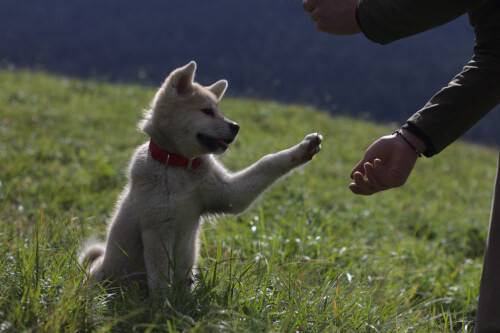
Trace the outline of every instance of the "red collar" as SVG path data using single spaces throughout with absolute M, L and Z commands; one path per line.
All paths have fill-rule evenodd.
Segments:
M 151 152 L 151 156 L 156 160 L 169 165 L 174 166 L 184 167 L 188 169 L 196 168 L 200 164 L 201 160 L 200 158 L 186 158 L 182 156 L 167 152 L 159 147 L 150 139 L 149 149 Z

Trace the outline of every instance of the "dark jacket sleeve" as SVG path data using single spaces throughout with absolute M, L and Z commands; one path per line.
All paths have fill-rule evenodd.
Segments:
M 405 127 L 425 141 L 428 148 L 424 155 L 431 156 L 441 151 L 463 134 L 500 102 L 500 0 L 481 1 L 449 0 L 360 0 L 357 13 L 357 19 L 367 37 L 382 44 L 417 33 L 448 21 L 460 15 L 465 11 L 469 11 L 469 18 L 475 30 L 476 42 L 472 59 L 464 68 L 449 84 L 434 95 L 424 107 L 409 118 Z
M 471 10 L 481 2 L 480 0 L 358 0 L 358 5 L 356 13 L 356 17 L 362 30 L 367 37 L 374 42 L 382 44 L 386 44 L 396 40 L 416 34 L 451 21 Z

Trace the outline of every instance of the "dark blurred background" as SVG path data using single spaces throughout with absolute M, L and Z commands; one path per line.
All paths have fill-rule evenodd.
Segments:
M 283 102 L 313 105 L 334 114 L 347 115 L 383 122 L 402 123 L 457 74 L 472 56 L 474 36 L 466 15 L 449 24 L 419 35 L 384 46 L 374 44 L 361 35 L 352 37 L 333 36 L 318 32 L 301 7 L 301 1 L 275 0 L 184 0 L 180 1 L 162 0 L 0 0 L 0 69 L 29 68 L 82 78 L 92 78 L 115 82 L 136 82 L 157 87 L 170 71 L 194 59 L 199 64 L 197 81 L 206 85 L 224 77 L 230 84 L 229 95 L 274 100 Z M 500 114 L 498 107 L 466 134 L 466 139 L 500 146 Z

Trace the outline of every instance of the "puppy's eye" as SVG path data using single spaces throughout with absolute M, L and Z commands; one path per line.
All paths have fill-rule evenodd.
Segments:
M 212 116 L 214 115 L 214 111 L 210 108 L 205 108 L 200 110 L 207 115 Z

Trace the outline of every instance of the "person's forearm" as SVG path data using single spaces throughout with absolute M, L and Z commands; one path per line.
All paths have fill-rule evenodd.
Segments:
M 399 39 L 413 35 L 443 24 L 452 20 L 462 15 L 478 5 L 478 0 L 457 0 L 453 1 L 447 0 L 359 0 L 356 15 L 357 21 L 365 35 L 374 42 L 382 44 L 386 44 Z
M 420 110 L 407 120 L 410 127 L 416 127 L 420 133 L 413 131 L 413 134 L 420 134 L 422 140 L 427 139 L 432 144 L 427 144 L 426 156 L 431 156 L 438 153 L 461 136 L 500 102 L 500 58 L 496 58 L 489 55 L 475 56 L 471 62 L 451 81 L 449 85 L 440 91 Z

